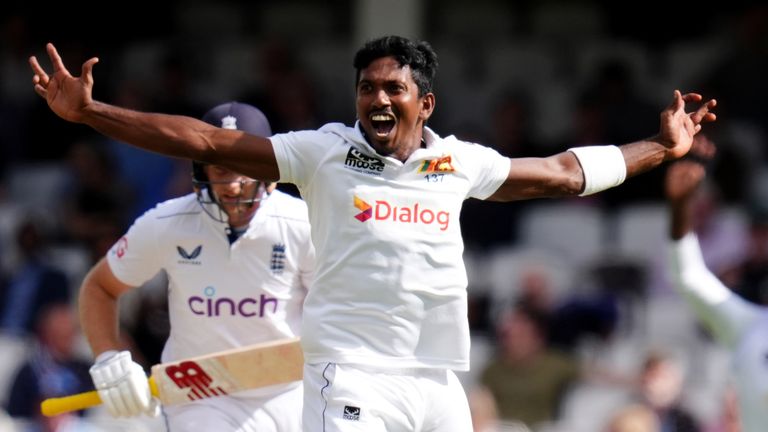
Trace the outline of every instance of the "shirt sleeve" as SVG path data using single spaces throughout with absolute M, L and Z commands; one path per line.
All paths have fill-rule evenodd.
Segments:
M 466 143 L 468 147 L 465 147 L 470 162 L 464 166 L 465 171 L 469 174 L 471 185 L 468 196 L 480 199 L 486 199 L 498 190 L 498 189 L 508 177 L 509 173 L 511 160 L 501 155 L 494 149 L 478 144 Z
M 131 286 L 139 286 L 156 275 L 163 268 L 158 251 L 156 227 L 154 225 L 155 219 L 152 215 L 152 209 L 135 221 L 126 234 L 113 245 L 107 254 L 107 262 L 114 275 L 122 282 Z
M 672 268 L 675 287 L 687 300 L 694 310 L 699 319 L 711 330 L 719 341 L 730 347 L 734 347 L 745 332 L 759 316 L 760 312 L 759 308 L 738 296 L 721 282 L 705 265 L 696 234 L 690 233 L 681 240 L 672 242 L 671 247 Z
M 308 130 L 274 135 L 270 138 L 273 148 L 280 175 L 279 182 L 292 183 L 301 188 L 305 187 L 310 181 L 319 161 L 326 153 L 329 147 L 326 143 L 327 134 L 317 131 Z

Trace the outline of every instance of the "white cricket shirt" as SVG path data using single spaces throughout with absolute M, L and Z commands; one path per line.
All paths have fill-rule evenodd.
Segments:
M 194 194 L 163 202 L 137 219 L 127 233 L 111 249 L 107 255 L 108 264 L 117 278 L 125 284 L 139 286 L 163 269 L 168 273 L 170 335 L 163 350 L 162 361 L 166 362 L 276 339 L 299 336 L 302 302 L 310 283 L 314 261 L 314 250 L 310 240 L 306 206 L 303 201 L 276 190 L 262 202 L 246 231 L 230 246 L 226 233 L 228 224 L 216 221 L 203 211 Z
M 672 254 L 676 286 L 690 302 L 698 316 L 713 332 L 718 340 L 729 348 L 732 352 L 733 373 L 744 432 L 754 432 L 765 431 L 768 424 L 768 308 L 759 306 L 743 299 L 721 283 L 706 267 L 696 234 L 690 233 L 678 241 L 672 243 Z
M 391 367 L 433 367 L 466 370 L 469 366 L 469 331 L 467 317 L 467 279 L 462 257 L 463 248 L 459 220 L 462 202 L 469 197 L 486 198 L 498 189 L 509 173 L 510 161 L 490 148 L 460 141 L 452 136 L 443 139 L 425 127 L 426 148 L 417 149 L 405 163 L 380 155 L 366 142 L 357 125 L 352 128 L 333 122 L 316 131 L 303 131 L 277 135 L 271 138 L 282 181 L 296 183 L 307 203 L 317 258 L 315 282 L 305 301 L 302 344 L 307 363 L 329 362 Z

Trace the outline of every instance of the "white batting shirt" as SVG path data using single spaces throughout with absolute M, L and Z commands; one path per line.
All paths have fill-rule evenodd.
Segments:
M 228 224 L 215 220 L 205 213 L 193 194 L 163 202 L 141 216 L 107 254 L 108 263 L 115 276 L 125 284 L 137 286 L 152 278 L 159 270 L 166 270 L 169 281 L 169 310 L 171 330 L 162 354 L 162 362 L 181 359 L 266 341 L 297 336 L 300 330 L 301 306 L 311 279 L 314 262 L 314 250 L 310 240 L 306 206 L 303 201 L 276 190 L 261 203 L 246 231 L 231 246 L 226 235 Z
M 745 432 L 753 432 L 764 431 L 768 422 L 768 309 L 744 300 L 721 283 L 706 267 L 696 234 L 690 233 L 678 241 L 672 243 L 672 253 L 677 287 L 686 296 L 698 316 L 713 332 L 718 340 L 731 350 L 735 383 L 742 423 Z
M 452 136 L 443 139 L 425 127 L 426 148 L 417 149 L 405 163 L 393 158 L 379 155 L 365 140 L 357 124 L 354 128 L 333 122 L 316 131 L 303 131 L 277 135 L 271 138 L 282 181 L 296 183 L 308 205 L 313 240 L 317 253 L 316 278 L 304 304 L 303 347 L 307 363 L 333 362 L 388 367 L 429 367 L 467 370 L 469 366 L 469 330 L 467 318 L 467 278 L 462 258 L 463 248 L 459 220 L 461 204 L 467 197 L 486 198 L 493 194 L 508 176 L 511 161 L 490 148 L 461 141 Z

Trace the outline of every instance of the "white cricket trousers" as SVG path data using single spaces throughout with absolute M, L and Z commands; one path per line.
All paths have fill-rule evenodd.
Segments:
M 387 369 L 348 364 L 323 363 L 304 366 L 304 400 L 303 423 L 305 432 L 465 432 L 472 431 L 471 417 L 466 395 L 461 384 L 453 371 L 445 369 L 417 368 L 401 369 L 397 368 Z
M 163 407 L 169 432 L 205 431 L 216 432 L 301 432 L 301 410 L 303 386 L 297 385 L 287 391 L 274 395 L 259 397 L 250 397 L 226 396 L 210 398 L 175 406 Z

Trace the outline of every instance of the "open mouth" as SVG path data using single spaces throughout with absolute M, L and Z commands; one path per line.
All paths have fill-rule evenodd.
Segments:
M 377 136 L 383 137 L 388 135 L 392 130 L 396 124 L 394 116 L 390 114 L 375 114 L 370 117 L 372 127 L 375 132 Z

